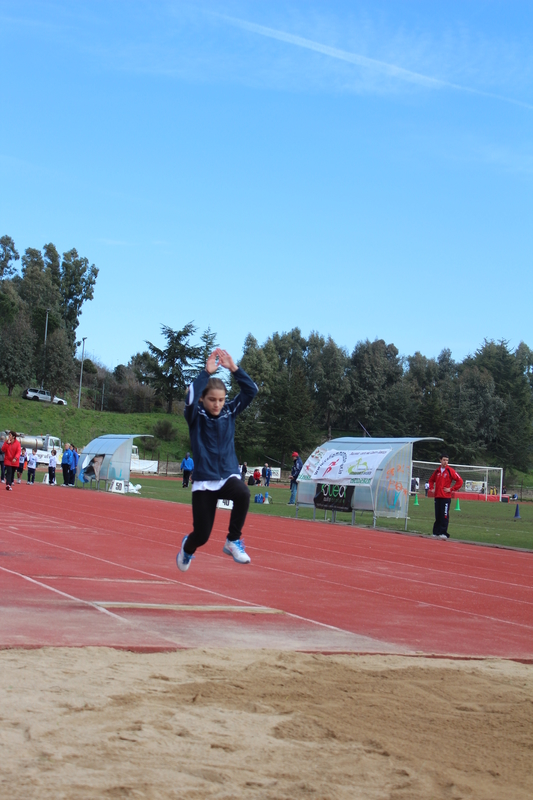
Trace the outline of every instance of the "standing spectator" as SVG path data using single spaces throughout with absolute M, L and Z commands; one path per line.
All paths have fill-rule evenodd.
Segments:
M 49 485 L 56 485 L 56 480 L 55 473 L 56 475 L 57 457 L 57 452 L 54 448 L 51 452 L 48 469 Z
M 265 463 L 265 464 L 262 470 L 262 476 L 263 484 L 265 487 L 269 487 L 270 481 L 272 475 L 272 471 L 269 467 L 268 463 Z
M 460 489 L 463 483 L 463 481 L 459 474 L 449 465 L 449 458 L 447 454 L 443 453 L 440 458 L 441 465 L 433 473 L 429 479 L 430 489 L 435 488 L 435 522 L 433 528 L 433 538 L 448 539 L 449 537 L 448 531 L 450 504 L 452 491 Z
M 31 453 L 28 457 L 27 464 L 28 477 L 27 481 L 28 485 L 33 485 L 35 481 L 35 475 L 38 462 L 37 457 L 37 449 L 33 448 Z
M 297 491 L 297 479 L 303 466 L 303 462 L 296 451 L 292 453 L 293 462 L 293 466 L 291 470 L 290 483 L 290 488 L 291 492 L 290 499 L 288 505 L 295 504 Z
M 425 495 L 427 498 L 429 490 L 430 486 L 429 481 L 426 481 L 425 484 Z
M 247 469 L 248 469 L 247 462 L 243 462 L 243 464 L 241 470 L 241 480 L 244 482 L 246 482 Z
M 16 439 L 16 432 L 10 431 L 7 435 L 6 440 L 2 446 L 3 453 L 4 451 L 6 475 L 6 490 L 11 492 L 15 473 L 19 465 L 19 461 L 21 452 L 20 442 Z
M 5 456 L 4 452 L 0 449 L 0 458 L 1 478 L 1 482 L 5 484 Z M 6 440 L 5 433 L 0 436 L 0 448 Z
M 70 448 L 70 443 L 66 443 L 62 458 L 61 464 L 63 473 L 63 486 L 70 486 L 70 471 L 73 460 L 72 452 Z
M 17 483 L 21 485 L 21 478 L 27 463 L 26 448 L 22 447 L 19 459 L 19 464 L 17 470 L 17 476 L 18 474 Z
M 185 458 L 182 461 L 180 467 L 183 472 L 183 477 L 182 488 L 188 488 L 191 475 L 194 468 L 194 462 L 188 451 Z
M 79 457 L 76 446 L 71 446 L 72 459 L 72 463 L 70 469 L 70 485 L 75 486 L 76 474 Z

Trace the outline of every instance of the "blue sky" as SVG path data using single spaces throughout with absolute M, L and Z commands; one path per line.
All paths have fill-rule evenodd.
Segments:
M 305 336 L 315 329 L 351 351 L 359 339 L 385 338 L 407 356 L 417 350 L 432 357 L 448 346 L 457 360 L 476 350 L 485 337 L 533 344 L 531 317 L 533 236 L 533 3 L 516 0 L 395 0 L 307 2 L 90 0 L 43 2 L 0 0 L 2 125 L 0 140 L 0 234 L 11 234 L 20 252 L 52 241 L 62 252 L 74 247 L 100 269 L 94 300 L 84 307 L 78 334 L 87 337 L 87 350 L 112 368 L 144 348 L 144 339 L 161 344 L 160 324 L 178 328 L 193 319 L 200 332 L 211 325 L 222 345 L 237 358 L 249 331 L 262 343 L 270 334 L 300 327 Z

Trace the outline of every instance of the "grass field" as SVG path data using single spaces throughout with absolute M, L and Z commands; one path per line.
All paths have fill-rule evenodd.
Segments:
M 461 501 L 461 511 L 455 511 L 455 501 L 453 501 L 449 532 L 452 539 L 533 550 L 533 503 L 523 503 L 519 505 L 520 520 L 514 520 L 516 504 L 488 503 Z M 181 479 L 138 476 L 132 475 L 132 483 L 141 485 L 141 496 L 165 501 L 191 504 L 191 490 L 182 488 Z M 262 487 L 252 488 L 251 513 L 290 518 L 295 518 L 295 507 L 287 505 L 290 490 L 286 487 L 278 487 L 274 485 L 268 489 L 271 505 L 253 503 L 253 495 L 266 492 Z M 418 507 L 414 505 L 414 498 L 410 499 L 408 527 L 408 532 L 431 535 L 434 518 L 434 500 L 421 496 Z M 379 518 L 378 528 L 400 531 L 404 531 L 404 520 Z M 356 512 L 356 525 L 362 527 L 372 527 L 373 520 L 371 512 Z M 351 515 L 338 513 L 336 521 L 347 525 L 347 536 L 350 529 Z M 312 519 L 313 513 L 311 508 L 300 508 L 298 515 L 299 519 Z M 41 468 L 37 473 L 36 481 L 41 481 L 45 471 Z M 324 512 L 317 511 L 316 520 L 324 521 Z M 31 491 L 31 487 L 21 486 L 21 491 Z M 229 513 L 220 509 L 219 514 Z M 58 487 L 50 491 L 61 491 Z M 62 479 L 60 475 L 57 480 L 61 483 Z M 80 491 L 91 491 L 87 488 Z
M 0 395 L 0 429 L 13 429 L 29 435 L 51 434 L 60 437 L 63 442 L 69 441 L 79 448 L 84 446 L 95 437 L 108 433 L 139 433 L 152 434 L 154 425 L 160 420 L 168 419 L 169 415 L 162 413 L 137 413 L 127 414 L 79 409 L 75 405 L 61 406 L 40 402 L 23 400 L 20 396 L 7 397 L 4 386 Z M 162 441 L 153 455 L 163 461 L 168 457 L 170 461 L 181 460 L 190 448 L 190 444 L 187 425 L 182 415 L 172 414 L 170 418 L 176 431 L 176 438 L 169 442 Z M 137 440 L 141 453 L 142 458 L 143 440 Z M 149 460 L 153 454 L 147 452 L 146 456 Z
M 106 433 L 151 433 L 158 420 L 169 418 L 164 413 L 136 414 L 125 414 L 78 409 L 74 406 L 52 406 L 39 402 L 26 401 L 16 396 L 8 398 L 2 386 L 0 392 L 0 429 L 12 428 L 31 435 L 49 433 L 82 447 L 97 436 Z M 533 503 L 520 503 L 520 520 L 514 520 L 516 503 L 509 504 L 470 502 L 462 502 L 460 511 L 454 511 L 455 505 L 453 501 L 450 528 L 453 539 L 533 549 Z M 133 482 L 142 484 L 142 496 L 174 502 L 190 503 L 190 491 L 181 489 L 181 479 L 165 479 L 144 477 L 138 479 L 134 477 Z M 187 426 L 182 415 L 172 415 L 171 419 L 178 437 L 171 442 L 160 442 L 159 455 L 161 460 L 180 460 L 190 447 Z M 417 507 L 410 500 L 408 531 L 431 535 L 433 521 L 433 501 L 421 496 Z M 250 508 L 253 513 L 287 517 L 295 517 L 294 506 L 287 506 L 289 490 L 273 485 L 269 491 L 272 502 L 269 506 L 252 503 Z M 379 527 L 395 530 L 404 530 L 404 520 L 378 519 Z M 356 512 L 356 525 L 371 527 L 373 520 L 370 512 Z M 303 508 L 298 512 L 301 519 L 312 519 L 312 509 Z M 337 522 L 351 523 L 351 515 L 338 513 Z M 533 473 L 519 475 L 525 486 L 533 479 Z M 43 470 L 37 472 L 37 480 L 42 480 Z M 317 519 L 324 519 L 323 512 L 317 511 Z M 138 443 L 142 449 L 142 439 Z

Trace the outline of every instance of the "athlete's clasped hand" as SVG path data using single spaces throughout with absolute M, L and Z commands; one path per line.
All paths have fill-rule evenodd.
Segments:
M 238 368 L 230 354 L 227 351 L 217 347 L 210 355 L 207 360 L 205 368 L 209 374 L 214 374 L 220 366 L 224 367 L 234 373 Z

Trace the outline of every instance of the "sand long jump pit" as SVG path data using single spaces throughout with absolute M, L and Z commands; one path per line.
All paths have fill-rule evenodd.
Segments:
M 31 493 L 10 492 L 3 506 L 0 539 L 0 797 L 4 800 L 85 800 L 99 798 L 264 798 L 270 800 L 301 798 L 385 798 L 389 800 L 530 800 L 533 795 L 533 558 L 527 554 L 302 522 L 250 516 L 246 528 L 252 564 L 243 568 L 222 554 L 225 518 L 219 514 L 212 538 L 185 575 L 176 572 L 175 557 L 183 533 L 190 529 L 190 507 L 83 492 L 58 492 L 37 485 Z

